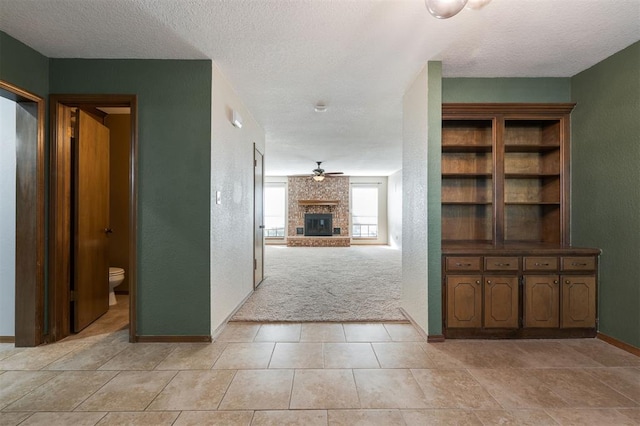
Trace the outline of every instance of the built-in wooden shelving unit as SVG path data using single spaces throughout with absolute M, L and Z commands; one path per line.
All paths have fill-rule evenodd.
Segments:
M 443 330 L 446 338 L 539 338 L 595 337 L 597 322 L 597 289 L 599 249 L 570 247 L 570 115 L 574 104 L 444 104 L 442 110 L 442 216 Z

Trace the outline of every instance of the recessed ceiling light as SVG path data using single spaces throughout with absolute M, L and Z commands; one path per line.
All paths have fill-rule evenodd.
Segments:
M 323 103 L 320 102 L 315 105 L 314 110 L 316 112 L 324 112 L 327 110 L 327 106 Z

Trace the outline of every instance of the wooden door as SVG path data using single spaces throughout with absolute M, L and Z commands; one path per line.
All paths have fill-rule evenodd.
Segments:
M 524 279 L 524 327 L 549 328 L 557 328 L 559 325 L 559 277 L 556 275 L 527 275 Z
M 261 284 L 264 278 L 264 159 L 262 154 L 254 147 L 254 237 L 254 291 Z
M 518 276 L 486 276 L 484 282 L 484 326 L 487 328 L 518 328 Z
M 596 281 L 595 276 L 563 276 L 562 297 L 562 319 L 561 328 L 591 328 L 595 327 L 596 311 Z
M 78 332 L 104 314 L 108 309 L 108 236 L 107 231 L 109 227 L 109 129 L 82 110 L 78 110 L 76 118 L 76 138 L 73 144 L 74 180 L 73 202 L 74 208 L 73 228 L 74 232 L 73 259 L 72 300 L 73 331 Z
M 446 277 L 447 301 L 447 327 L 452 328 L 480 328 L 482 323 L 481 308 L 482 301 L 481 292 L 481 276 L 478 275 L 464 276 L 451 275 Z

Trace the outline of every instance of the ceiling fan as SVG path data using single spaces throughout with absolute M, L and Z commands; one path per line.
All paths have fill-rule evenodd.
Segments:
M 317 161 L 317 168 L 313 170 L 311 176 L 315 181 L 319 182 L 323 181 L 326 177 L 330 177 L 336 175 L 341 175 L 345 173 L 341 172 L 325 172 L 325 170 L 321 168 L 321 163 L 323 162 Z

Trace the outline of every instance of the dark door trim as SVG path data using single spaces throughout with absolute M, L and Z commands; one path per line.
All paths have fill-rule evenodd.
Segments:
M 51 133 L 50 144 L 50 198 L 49 221 L 50 225 L 49 268 L 49 309 L 50 341 L 56 341 L 70 335 L 69 311 L 70 301 L 69 283 L 70 257 L 69 251 L 71 218 L 70 199 L 70 182 L 71 148 L 67 131 L 60 120 L 61 106 L 84 107 L 129 107 L 131 120 L 131 136 L 129 168 L 129 267 L 128 275 L 130 308 L 129 313 L 129 341 L 133 343 L 136 339 L 137 254 L 137 154 L 138 150 L 137 137 L 137 95 L 107 95 L 55 94 L 50 96 L 50 124 Z
M 255 143 L 254 144 L 254 209 L 253 233 L 254 231 L 253 252 L 254 265 L 253 272 L 253 286 L 254 292 L 264 280 L 264 155 L 257 147 Z M 257 246 L 256 236 L 258 232 L 262 232 L 262 247 L 260 255 L 260 270 L 261 274 L 258 278 L 257 274 L 258 260 L 256 254 L 256 244 Z M 257 194 L 255 170 L 258 168 L 258 161 L 260 162 L 260 168 L 261 174 L 260 178 L 261 194 Z M 262 199 L 261 206 L 262 214 L 262 218 L 257 218 L 256 200 L 259 195 Z M 260 159 L 258 160 L 258 155 Z
M 16 200 L 16 235 L 15 346 L 20 347 L 36 346 L 44 342 L 44 306 L 45 212 L 44 197 L 45 199 L 44 161 L 45 143 L 44 138 L 45 116 L 45 103 L 44 99 L 9 83 L 0 80 L 0 96 L 10 99 L 19 104 L 24 104 L 36 109 L 37 127 L 37 134 L 35 146 L 31 144 L 18 144 L 16 151 L 16 177 L 17 181 Z

